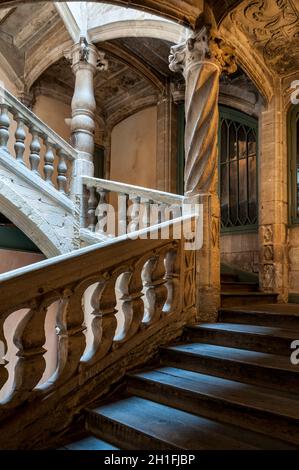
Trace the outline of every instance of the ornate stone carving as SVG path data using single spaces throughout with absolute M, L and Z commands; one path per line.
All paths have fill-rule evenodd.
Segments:
M 298 71 L 299 63 L 299 43 L 298 39 L 299 29 L 299 12 L 293 0 L 251 0 L 242 3 L 240 7 L 231 13 L 231 19 L 246 36 L 250 39 L 252 43 L 261 53 L 267 65 L 274 71 L 283 75 Z
M 182 71 L 186 82 L 186 96 L 185 100 L 186 120 L 185 147 L 185 192 L 188 196 L 202 192 L 211 191 L 216 193 L 217 169 L 217 157 L 218 109 L 219 77 L 222 70 L 233 72 L 236 68 L 233 56 L 228 48 L 204 26 L 200 31 L 188 38 L 184 43 L 172 47 L 169 59 L 170 63 L 170 69 L 175 72 Z

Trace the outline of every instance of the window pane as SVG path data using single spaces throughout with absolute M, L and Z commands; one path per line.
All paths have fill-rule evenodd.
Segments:
M 238 129 L 238 145 L 239 167 L 239 220 L 242 226 L 247 223 L 247 198 L 248 200 L 247 193 L 247 158 L 246 131 L 243 126 Z
M 248 199 L 249 207 L 248 207 L 250 223 L 254 224 L 257 220 L 257 198 L 256 175 L 256 139 L 255 134 L 251 129 L 248 135 L 248 170 L 249 174 L 248 181 Z
M 299 216 L 299 119 L 297 115 L 296 137 L 296 158 L 297 182 L 297 216 Z

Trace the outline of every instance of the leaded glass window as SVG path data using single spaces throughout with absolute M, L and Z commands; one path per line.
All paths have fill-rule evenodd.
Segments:
M 228 108 L 220 107 L 219 140 L 219 178 L 221 209 L 221 224 L 223 230 L 227 230 L 256 227 L 258 222 L 257 172 L 258 136 L 258 125 L 257 120 L 243 113 Z
M 289 185 L 290 193 L 289 197 L 290 219 L 291 223 L 295 224 L 299 224 L 299 105 L 295 105 L 297 106 L 293 106 L 289 114 L 288 127 L 289 137 L 288 141 L 289 147 L 289 157 L 290 166 L 289 164 L 290 172 Z

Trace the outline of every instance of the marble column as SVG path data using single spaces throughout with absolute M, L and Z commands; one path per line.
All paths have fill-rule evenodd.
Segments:
M 67 56 L 72 61 L 72 67 L 75 78 L 75 87 L 71 105 L 72 110 L 71 129 L 71 144 L 78 152 L 78 157 L 74 165 L 71 191 L 74 199 L 82 208 L 81 200 L 82 196 L 82 186 L 80 178 L 82 175 L 93 176 L 94 172 L 93 160 L 94 150 L 95 115 L 96 105 L 94 89 L 94 77 L 97 70 L 107 70 L 108 64 L 104 57 L 104 53 L 100 52 L 95 45 L 88 43 L 85 38 L 81 37 L 79 42 L 72 47 Z
M 204 26 L 200 31 L 193 34 L 184 43 L 171 47 L 170 64 L 170 69 L 175 72 L 182 71 L 186 82 L 185 103 L 186 122 L 185 139 L 185 196 L 190 197 L 196 197 L 203 206 L 203 247 L 198 251 L 196 263 L 197 269 L 197 311 L 198 319 L 213 321 L 217 318 L 218 309 L 220 305 L 220 248 L 219 244 L 220 228 L 220 207 L 218 193 L 218 151 L 217 147 L 218 135 L 218 111 L 219 79 L 222 71 L 233 72 L 236 68 L 231 51 Z

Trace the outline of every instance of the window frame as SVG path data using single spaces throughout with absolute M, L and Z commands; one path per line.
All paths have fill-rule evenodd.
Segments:
M 221 222 L 221 234 L 244 233 L 254 233 L 258 232 L 259 222 L 259 183 L 258 178 L 259 156 L 259 123 L 258 118 L 248 115 L 241 111 L 219 104 L 219 115 L 218 138 L 218 190 L 221 206 L 221 187 L 220 189 L 221 161 L 220 157 L 221 149 L 221 133 L 222 121 L 226 119 L 232 120 L 251 128 L 255 130 L 256 140 L 256 192 L 257 214 L 257 222 L 254 224 L 243 225 L 239 226 L 223 227 Z

